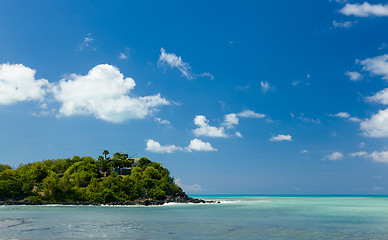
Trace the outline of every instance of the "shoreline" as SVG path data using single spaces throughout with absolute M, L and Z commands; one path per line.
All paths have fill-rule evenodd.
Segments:
M 24 205 L 22 206 L 30 205 L 32 206 L 37 205 L 60 205 L 67 206 L 65 205 L 80 206 L 159 206 L 170 203 L 177 203 L 190 204 L 188 203 L 197 204 L 210 204 L 221 203 L 216 201 L 208 201 L 196 198 L 188 197 L 184 197 L 178 196 L 180 197 L 168 197 L 164 200 L 157 200 L 149 198 L 145 199 L 141 199 L 132 201 L 121 201 L 105 203 L 102 203 L 90 201 L 61 202 L 55 202 L 55 203 L 47 201 L 37 202 L 26 200 L 4 200 L 0 201 L 0 206 L 13 206 Z

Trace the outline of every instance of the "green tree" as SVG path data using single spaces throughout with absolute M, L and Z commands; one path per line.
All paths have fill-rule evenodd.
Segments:
M 109 155 L 109 151 L 108 150 L 104 150 L 102 154 L 106 157 L 105 158 L 106 160 L 108 153 Z

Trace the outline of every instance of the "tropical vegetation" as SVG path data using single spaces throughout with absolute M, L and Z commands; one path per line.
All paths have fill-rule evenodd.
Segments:
M 85 202 L 108 203 L 123 201 L 132 201 L 142 199 L 147 199 L 164 200 L 167 196 L 171 196 L 182 193 L 182 189 L 174 183 L 174 179 L 170 176 L 170 172 L 159 163 L 150 161 L 148 158 L 141 158 L 136 161 L 132 161 L 118 153 L 115 153 L 112 158 L 107 157 L 108 151 L 104 149 L 103 156 L 99 156 L 96 160 L 91 157 L 83 157 L 75 156 L 72 158 L 42 161 L 26 164 L 22 164 L 13 170 L 10 166 L 0 164 L 0 200 L 26 200 L 36 202 L 61 203 L 68 202 Z M 126 168 L 131 170 L 129 175 L 117 175 L 114 170 L 120 168 Z

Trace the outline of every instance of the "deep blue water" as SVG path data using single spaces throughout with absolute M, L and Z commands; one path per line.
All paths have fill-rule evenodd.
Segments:
M 104 206 L 0 206 L 0 239 L 384 239 L 388 239 L 388 198 L 383 196 L 240 196 L 229 196 L 213 195 L 200 197 L 204 199 L 221 201 L 221 204 L 174 204 L 147 207 L 141 206 L 116 207 Z

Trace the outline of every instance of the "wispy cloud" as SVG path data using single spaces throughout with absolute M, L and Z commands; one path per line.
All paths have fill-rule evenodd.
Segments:
M 344 73 L 346 74 L 344 75 L 348 76 L 351 81 L 360 81 L 362 79 L 362 75 L 358 72 L 354 71 L 355 72 L 348 71 Z
M 332 23 L 335 28 L 343 28 L 348 29 L 352 27 L 354 25 L 358 23 L 357 21 L 339 21 L 333 20 L 333 22 Z
M 268 81 L 261 81 L 260 84 L 262 92 L 265 94 L 270 91 L 274 91 L 275 89 L 274 87 L 270 85 Z
M 123 60 L 124 60 L 128 59 L 130 52 L 130 48 L 125 48 L 125 51 L 121 52 L 118 56 L 118 59 Z
M 95 51 L 97 50 L 97 48 L 94 44 L 95 39 L 92 37 L 91 33 L 88 33 L 86 37 L 83 40 L 79 46 L 78 44 L 78 51 L 82 51 L 88 49 Z
M 185 77 L 190 80 L 191 80 L 197 77 L 206 77 L 212 80 L 215 79 L 213 75 L 207 72 L 206 72 L 199 74 L 195 74 L 191 72 L 191 67 L 188 62 L 184 62 L 180 56 L 179 57 L 173 53 L 167 53 L 164 48 L 161 48 L 161 53 L 159 57 L 158 64 L 158 65 L 163 67 L 167 66 L 171 68 L 175 68 L 179 70 L 182 74 Z

